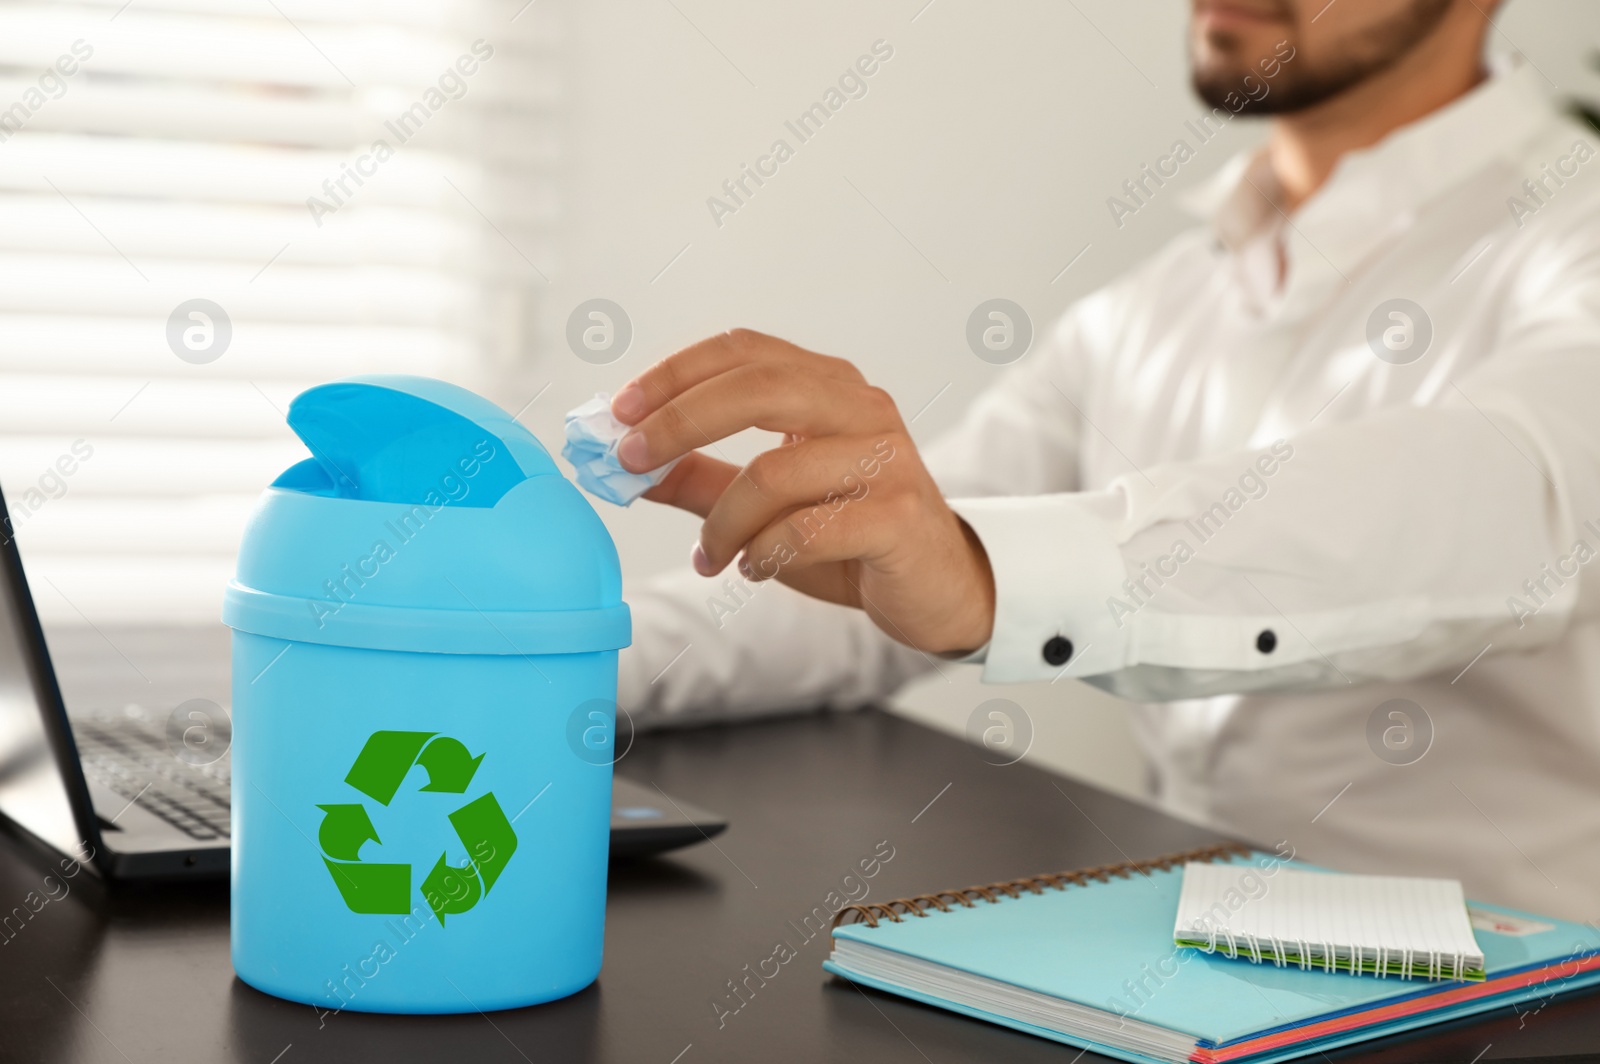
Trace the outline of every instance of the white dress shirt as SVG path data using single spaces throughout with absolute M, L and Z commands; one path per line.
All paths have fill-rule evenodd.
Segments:
M 1600 584 L 1586 562 L 1600 554 L 1600 166 L 1593 132 L 1562 115 L 1527 67 L 1500 73 L 1459 101 L 1342 160 L 1324 186 L 1286 219 L 1273 203 L 1270 172 L 1258 155 L 1238 157 L 1200 192 L 1207 221 L 1136 270 L 1078 303 L 926 455 L 942 489 L 985 544 L 998 585 L 995 627 L 982 666 L 988 683 L 1081 679 L 1134 701 L 1135 731 L 1153 766 L 1157 798 L 1172 810 L 1268 845 L 1286 839 L 1302 857 L 1346 870 L 1460 877 L 1473 897 L 1573 918 L 1600 918 Z M 634 593 L 636 648 L 624 655 L 621 700 L 643 722 L 759 713 L 821 703 L 844 706 L 884 696 L 929 666 L 926 655 L 891 641 L 858 613 L 806 599 L 786 588 L 682 574 Z M 1412 300 L 1424 313 L 1377 314 L 1377 357 L 1368 321 L 1390 299 Z

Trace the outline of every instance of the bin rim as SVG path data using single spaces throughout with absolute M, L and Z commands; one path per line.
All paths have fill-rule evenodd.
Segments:
M 291 641 L 352 648 L 430 653 L 486 655 L 545 655 L 613 651 L 631 644 L 631 613 L 626 603 L 576 610 L 505 610 L 452 609 L 340 602 L 330 605 L 329 600 L 264 592 L 230 580 L 223 602 L 222 621 L 236 631 Z

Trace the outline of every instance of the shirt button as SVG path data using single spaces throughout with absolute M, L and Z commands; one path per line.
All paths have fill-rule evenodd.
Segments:
M 1043 646 L 1043 658 L 1051 666 L 1064 666 L 1070 659 L 1073 652 L 1073 645 L 1070 640 L 1058 635 L 1049 639 Z
M 1271 629 L 1267 629 L 1260 632 L 1256 641 L 1256 647 L 1258 651 L 1264 654 L 1269 654 L 1273 652 L 1277 644 L 1277 637 Z

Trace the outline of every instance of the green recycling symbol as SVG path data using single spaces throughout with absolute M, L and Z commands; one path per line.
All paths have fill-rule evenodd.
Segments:
M 424 767 L 430 779 L 419 791 L 464 795 L 485 755 L 473 757 L 462 742 L 439 733 L 379 730 L 369 737 L 343 782 L 384 806 L 388 806 L 414 764 Z M 443 926 L 446 916 L 467 912 L 492 889 L 517 847 L 517 836 L 492 792 L 487 792 L 447 815 L 469 856 L 464 867 L 453 866 L 442 853 L 419 889 Z M 411 864 L 361 862 L 360 850 L 368 840 L 382 844 L 364 803 L 318 805 L 325 813 L 318 835 L 325 862 L 345 903 L 352 912 L 364 914 L 403 914 L 411 912 Z

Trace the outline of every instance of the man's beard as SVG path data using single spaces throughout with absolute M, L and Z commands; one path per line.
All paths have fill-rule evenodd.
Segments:
M 1302 51 L 1270 80 L 1240 54 L 1242 41 L 1231 33 L 1212 34 L 1207 44 L 1221 55 L 1207 68 L 1195 61 L 1191 86 L 1207 105 L 1226 108 L 1237 114 L 1274 114 L 1291 113 L 1314 107 L 1395 64 L 1433 31 L 1451 6 L 1452 0 L 1412 0 L 1387 20 L 1361 32 L 1345 55 L 1336 57 L 1320 69 L 1309 64 Z M 1250 93 L 1260 84 L 1269 84 L 1269 91 L 1254 97 Z

